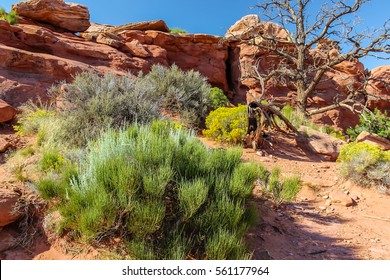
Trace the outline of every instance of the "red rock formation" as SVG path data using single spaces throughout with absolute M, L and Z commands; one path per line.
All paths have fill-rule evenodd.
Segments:
M 59 11 L 58 7 L 65 4 L 61 0 L 50 1 L 52 9 L 51 17 L 62 20 L 51 21 L 28 14 L 22 3 L 15 6 L 17 11 L 24 16 L 18 25 L 11 26 L 5 21 L 0 21 L 0 97 L 14 107 L 30 99 L 43 98 L 47 97 L 47 90 L 52 84 L 63 80 L 70 81 L 75 73 L 87 70 L 99 72 L 113 71 L 118 74 L 137 73 L 141 71 L 147 73 L 153 64 L 170 65 L 175 64 L 184 70 L 194 69 L 206 77 L 211 84 L 231 93 L 235 103 L 245 103 L 253 97 L 258 97 L 261 91 L 260 83 L 254 78 L 245 78 L 245 69 L 257 62 L 259 72 L 264 73 L 274 65 L 280 62 L 280 58 L 264 50 L 241 42 L 238 37 L 243 35 L 245 39 L 260 33 L 264 36 L 273 36 L 282 40 L 279 45 L 289 51 L 294 51 L 294 45 L 289 42 L 290 34 L 284 29 L 276 24 L 260 21 L 257 15 L 250 15 L 237 22 L 227 32 L 227 39 L 222 45 L 220 37 L 201 34 L 170 34 L 165 22 L 160 20 L 149 22 L 134 23 L 118 26 L 92 24 L 86 31 L 84 26 L 78 36 L 63 29 L 74 32 L 75 28 L 70 28 L 59 23 L 72 21 L 76 17 L 86 19 L 78 6 L 71 5 Z M 315 94 L 308 99 L 309 107 L 316 108 L 332 104 L 335 98 L 344 99 L 350 88 L 362 87 L 364 67 L 359 61 L 341 63 L 326 73 L 316 89 Z M 344 128 L 355 124 L 358 120 L 357 116 L 346 109 L 336 109 L 314 117 L 319 122 Z M 267 97 L 279 102 L 294 103 L 295 93 L 294 85 L 290 83 L 284 84 L 271 79 L 265 85 Z M 314 58 L 320 60 L 327 56 L 339 56 L 339 49 L 336 43 L 328 40 L 322 40 L 315 49 L 310 51 L 307 58 L 310 63 Z M 388 86 L 373 79 L 369 84 L 370 92 L 389 96 Z M 382 77 L 390 81 L 389 67 L 372 71 L 371 78 Z M 376 103 L 372 101 L 370 106 L 377 106 L 382 109 L 389 108 L 388 103 L 381 101 Z M 49 0 L 31 0 L 28 5 L 38 7 Z M 261 36 L 255 39 L 261 43 Z M 248 31 L 248 26 L 255 27 Z
M 0 94 L 10 105 L 17 106 L 29 99 L 45 98 L 47 90 L 53 83 L 64 80 L 70 81 L 75 73 L 88 70 L 100 72 L 113 71 L 119 74 L 125 74 L 129 72 L 136 74 L 141 71 L 147 73 L 153 64 L 160 64 L 168 66 L 174 63 L 184 70 L 193 69 L 197 70 L 207 78 L 214 85 L 228 90 L 226 71 L 227 47 L 219 44 L 220 37 L 199 34 L 191 35 L 177 35 L 154 30 L 144 31 L 134 30 L 136 24 L 129 25 L 130 30 L 126 30 L 124 25 L 113 33 L 108 31 L 114 29 L 109 26 L 94 26 L 96 34 L 85 39 L 69 33 L 55 31 L 28 21 L 11 27 L 6 21 L 0 21 Z M 164 29 L 160 21 L 155 21 L 150 27 L 156 29 Z M 148 24 L 142 23 L 140 28 L 145 28 Z
M 66 3 L 62 0 L 31 0 L 17 3 L 12 6 L 12 9 L 16 11 L 18 15 L 42 22 L 48 23 L 54 26 L 73 32 L 79 32 L 87 30 L 90 25 L 89 19 L 90 19 L 88 8 L 82 5 L 70 3 Z
M 386 111 L 390 114 L 390 65 L 385 65 L 387 66 L 382 66 L 372 69 L 367 88 L 368 93 L 375 95 L 379 97 L 379 99 L 377 98 L 369 97 L 370 100 L 368 105 L 371 110 L 377 108 L 381 110 Z

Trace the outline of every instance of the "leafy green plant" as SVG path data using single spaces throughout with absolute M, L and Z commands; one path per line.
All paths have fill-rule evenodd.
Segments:
M 210 90 L 211 105 L 210 105 L 212 110 L 214 110 L 221 107 L 226 107 L 230 104 L 229 100 L 224 93 L 223 90 L 217 87 L 212 87 Z
M 62 197 L 65 189 L 66 199 L 60 199 L 59 209 L 63 218 L 58 226 L 62 232 L 71 232 L 74 237 L 90 242 L 98 242 L 105 237 L 121 236 L 129 244 L 128 251 L 130 258 L 161 259 L 185 259 L 190 254 L 199 259 L 210 258 L 249 258 L 250 254 L 246 252 L 243 239 L 245 233 L 256 217 L 246 207 L 246 202 L 253 188 L 255 179 L 264 177 L 264 168 L 251 163 L 240 163 L 241 149 L 215 150 L 206 147 L 187 130 L 175 127 L 163 121 L 156 121 L 149 125 L 135 124 L 126 129 L 119 131 L 110 130 L 101 135 L 97 140 L 89 143 L 87 156 L 79 163 L 77 176 L 67 176 L 67 184 L 56 190 L 52 181 L 42 181 L 39 188 L 48 197 Z
M 42 153 L 42 157 L 40 162 L 40 166 L 43 171 L 47 171 L 54 170 L 58 171 L 61 168 L 64 163 L 64 158 L 59 152 L 59 151 L 53 148 L 44 149 Z
M 246 133 L 247 129 L 247 105 L 238 105 L 238 107 L 227 108 L 225 107 L 221 107 L 211 112 L 206 119 L 206 128 L 203 132 L 203 135 L 208 138 L 221 142 L 226 142 L 233 143 L 237 144 L 242 142 L 245 138 Z
M 175 34 L 187 34 L 187 31 L 183 29 L 177 28 L 172 28 L 174 29 L 170 29 L 170 33 Z
M 12 10 L 8 13 L 7 14 L 4 8 L 0 8 L 0 20 L 6 20 L 10 25 L 14 25 L 18 23 L 19 16 L 17 14 L 14 10 Z
M 353 128 L 349 128 L 345 131 L 350 137 L 350 141 L 354 141 L 360 133 L 364 131 L 371 132 L 390 140 L 390 117 L 380 111 L 376 109 L 373 114 L 369 113 L 364 113 L 359 116 L 360 123 Z

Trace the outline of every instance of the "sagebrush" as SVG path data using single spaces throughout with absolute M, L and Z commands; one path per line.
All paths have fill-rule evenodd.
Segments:
M 149 125 L 136 124 L 119 131 L 110 130 L 93 142 L 89 142 L 89 152 L 80 163 L 77 175 L 71 176 L 67 186 L 61 185 L 59 190 L 50 190 L 57 187 L 50 181 L 42 181 L 39 188 L 49 197 L 53 197 L 61 202 L 58 206 L 63 218 L 59 227 L 62 232 L 71 232 L 74 237 L 90 242 L 98 242 L 105 237 L 121 236 L 128 245 L 128 253 L 131 258 L 154 259 L 185 259 L 190 256 L 201 259 L 247 259 L 251 257 L 243 240 L 244 234 L 253 222 L 251 210 L 247 208 L 247 200 L 250 196 L 256 179 L 265 177 L 265 168 L 249 163 L 241 163 L 241 149 L 209 149 L 188 131 L 181 129 L 176 129 L 172 123 L 161 121 L 156 121 Z

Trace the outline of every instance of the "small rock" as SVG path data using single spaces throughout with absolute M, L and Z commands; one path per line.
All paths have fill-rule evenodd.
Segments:
M 323 206 L 319 206 L 318 208 L 323 211 L 326 210 L 327 207 Z
M 340 190 L 333 190 L 329 195 L 332 201 L 332 203 L 339 203 L 347 207 L 351 206 L 355 203 L 354 202 L 351 197 L 350 197 L 346 194 Z
M 322 198 L 326 200 L 327 199 L 330 197 L 328 195 L 324 195 Z
M 328 199 L 325 204 L 325 206 L 328 206 L 332 205 L 332 200 Z

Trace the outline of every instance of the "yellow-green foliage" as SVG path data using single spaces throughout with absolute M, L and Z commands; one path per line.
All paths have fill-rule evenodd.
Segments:
M 341 149 L 340 154 L 337 161 L 346 163 L 356 161 L 360 163 L 355 166 L 355 171 L 360 172 L 364 171 L 367 167 L 371 165 L 375 165 L 384 156 L 382 150 L 378 146 L 362 142 L 357 143 L 351 143 L 345 146 Z
M 206 125 L 207 129 L 203 130 L 203 133 L 205 137 L 221 142 L 238 143 L 244 140 L 246 134 L 247 126 L 247 117 L 246 113 L 247 107 L 246 105 L 238 105 L 238 107 L 229 108 L 225 107 L 222 107 L 212 111 L 206 119 Z
M 343 175 L 361 185 L 368 186 L 373 184 L 386 186 L 390 186 L 389 174 L 390 174 L 390 151 L 382 151 L 378 146 L 368 143 L 361 142 L 357 143 L 351 143 L 343 147 L 337 161 L 341 162 L 341 171 Z
M 18 124 L 14 126 L 14 128 L 19 135 L 24 135 L 33 134 L 37 133 L 42 123 L 46 122 L 48 117 L 52 116 L 56 113 L 54 112 L 44 108 L 37 108 L 39 107 L 29 108 L 34 105 L 26 105 L 30 107 L 24 108 L 26 109 L 21 115 L 21 116 L 18 121 Z

